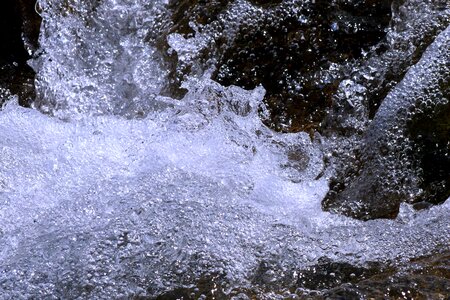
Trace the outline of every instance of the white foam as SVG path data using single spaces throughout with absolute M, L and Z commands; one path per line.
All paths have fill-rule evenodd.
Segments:
M 203 274 L 223 274 L 231 282 L 245 286 L 260 263 L 266 261 L 274 265 L 273 279 L 314 263 L 322 256 L 353 262 L 400 260 L 428 253 L 435 248 L 448 243 L 448 203 L 422 212 L 403 210 L 400 219 L 362 222 L 323 212 L 320 203 L 328 189 L 324 171 L 320 140 L 312 141 L 307 133 L 283 134 L 272 132 L 261 123 L 263 88 L 247 91 L 237 87 L 224 87 L 205 77 L 184 83 L 189 91 L 182 101 L 156 96 L 166 73 L 158 62 L 152 61 L 152 50 L 138 38 L 144 35 L 140 30 L 152 21 L 151 13 L 137 11 L 146 3 L 107 0 L 98 8 L 91 25 L 102 30 L 88 30 L 82 16 L 60 16 L 41 0 L 48 28 L 42 42 L 46 52 L 36 64 L 41 94 L 41 108 L 46 105 L 50 113 L 61 118 L 47 116 L 33 109 L 21 108 L 12 98 L 0 113 L 0 263 L 0 298 L 86 297 L 109 298 L 157 292 L 181 284 L 194 282 Z M 84 38 L 94 64 L 88 68 L 80 62 L 80 45 L 68 38 Z M 118 96 L 124 82 L 131 84 L 139 91 L 134 98 Z M 145 107 L 145 118 L 133 118 L 136 106 L 121 105 L 131 101 Z M 108 36 L 111 25 L 122 34 Z M 143 20 L 142 27 L 130 28 Z M 141 13 L 136 20 L 130 17 L 135 13 Z M 111 20 L 101 18 L 111 14 Z

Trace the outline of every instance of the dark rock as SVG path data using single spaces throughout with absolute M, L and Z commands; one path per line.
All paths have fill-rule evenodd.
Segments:
M 343 262 L 335 262 L 325 257 L 320 259 L 316 265 L 312 266 L 305 270 L 299 271 L 298 279 L 296 285 L 298 287 L 313 290 L 319 290 L 330 289 L 348 283 L 354 283 L 371 277 L 378 273 L 385 271 L 383 266 L 376 263 L 372 263 L 365 267 L 358 266 Z
M 365 219 L 396 216 L 400 202 L 415 203 L 415 208 L 425 208 L 430 203 L 440 203 L 448 197 L 448 152 L 445 120 L 449 112 L 443 108 L 433 113 L 430 119 L 424 113 L 401 125 L 403 132 L 396 139 L 409 138 L 412 144 L 406 150 L 406 144 L 398 142 L 396 148 L 381 147 L 378 154 L 368 155 L 371 145 L 364 134 L 386 96 L 404 77 L 408 69 L 418 62 L 425 50 L 440 32 L 449 25 L 450 11 L 446 1 L 438 0 L 424 3 L 419 0 L 391 1 L 358 0 L 316 1 L 198 1 L 171 1 L 168 7 L 173 20 L 165 28 L 157 43 L 166 57 L 171 74 L 165 93 L 181 99 L 186 91 L 179 87 L 188 76 L 202 76 L 206 70 L 213 70 L 211 78 L 224 85 L 235 85 L 250 89 L 262 84 L 267 91 L 265 101 L 269 108 L 270 116 L 265 122 L 273 129 L 284 131 L 319 131 L 324 135 L 346 142 L 330 144 L 331 161 L 338 174 L 331 179 L 331 190 L 323 204 L 324 208 Z M 182 58 L 167 44 L 167 34 L 182 34 L 187 43 L 205 43 L 197 53 L 189 53 L 189 59 Z M 373 161 L 374 169 L 368 168 L 369 161 L 387 153 L 391 157 L 404 156 L 409 169 L 397 177 L 402 171 L 391 161 L 381 175 L 378 169 L 383 166 Z M 386 200 L 374 202 L 375 194 Z M 429 124 L 429 128 L 416 128 L 423 123 Z M 431 129 L 441 126 L 440 134 Z M 355 190 L 348 186 L 359 186 Z
M 441 203 L 449 197 L 450 178 L 449 171 L 450 141 L 449 137 L 450 75 L 450 26 L 441 33 L 427 50 L 419 62 L 409 70 L 405 77 L 385 99 L 365 134 L 361 148 L 356 154 L 356 163 L 340 172 L 338 178 L 332 181 L 331 189 L 322 204 L 324 209 L 361 219 L 390 218 L 396 217 L 401 202 L 415 203 L 422 202 Z
M 250 1 L 254 6 L 246 4 L 238 9 L 240 16 L 233 15 L 233 11 L 236 1 L 173 1 L 168 5 L 172 12 L 173 25 L 167 33 L 180 33 L 190 38 L 203 33 L 210 39 L 209 43 L 191 62 L 179 61 L 175 54 L 169 55 L 168 59 L 172 74 L 172 83 L 168 91 L 180 97 L 178 86 L 189 75 L 195 75 L 207 69 L 215 69 L 212 78 L 224 85 L 235 85 L 250 89 L 262 84 L 267 91 L 265 99 L 272 116 L 267 122 L 272 128 L 285 131 L 309 130 L 318 128 L 331 104 L 331 99 L 344 75 L 345 66 L 362 58 L 362 53 L 383 39 L 391 17 L 390 0 L 376 1 L 302 1 L 292 0 L 290 1 Z M 189 24 L 195 24 L 200 27 L 196 33 Z M 162 47 L 164 53 L 168 47 Z
M 419 258 L 410 262 L 408 267 L 395 270 L 389 269 L 386 271 L 381 271 L 371 277 L 335 287 L 325 292 L 322 297 L 318 297 L 314 299 L 445 299 L 445 295 L 450 294 L 450 275 L 448 267 L 450 260 L 449 252 L 444 253 L 438 253 L 428 257 Z
M 450 197 L 450 104 L 440 105 L 430 110 L 429 104 L 424 104 L 424 111 L 419 114 L 414 114 L 407 126 L 407 135 L 413 142 L 412 150 L 415 159 L 419 164 L 421 179 L 422 179 L 419 185 L 423 192 L 415 201 L 415 208 L 419 208 L 424 203 L 438 204 L 444 201 Z M 446 82 L 447 86 L 440 89 L 449 103 L 450 99 L 450 82 L 447 76 Z
M 174 25 L 171 29 L 171 32 L 186 33 L 195 33 L 189 24 L 189 22 L 194 22 L 198 24 L 205 25 L 217 20 L 218 15 L 223 12 L 232 0 L 215 0 L 211 1 L 203 0 L 173 0 L 169 2 L 168 7 L 172 12 L 172 21 Z
M 170 0 L 167 6 L 167 10 L 161 11 L 160 16 L 161 21 L 152 28 L 147 37 L 148 41 L 156 46 L 163 55 L 166 62 L 166 66 L 169 70 L 168 83 L 162 93 L 163 94 L 180 100 L 186 94 L 187 90 L 181 87 L 182 82 L 192 73 L 192 64 L 179 60 L 178 55 L 175 51 L 169 51 L 170 47 L 167 42 L 167 38 L 169 34 L 176 33 L 182 34 L 188 37 L 192 37 L 195 33 L 190 24 L 204 25 L 217 22 L 218 16 L 226 11 L 227 7 L 232 0 L 216 0 L 212 1 L 198 0 Z M 164 21 L 164 19 L 170 19 L 170 22 Z
M 34 97 L 34 72 L 26 61 L 31 58 L 31 54 L 37 49 L 37 45 L 40 25 L 40 17 L 35 11 L 35 1 L 25 0 L 4 0 L 0 5 L 0 42 L 0 86 L 3 90 L 3 96 L 10 94 L 18 94 L 21 105 L 29 105 Z
M 257 17 L 256 21 L 242 25 L 233 46 L 226 50 L 214 78 L 225 85 L 234 84 L 250 89 L 261 83 L 267 90 L 266 101 L 271 112 L 270 125 L 276 129 L 293 131 L 314 129 L 318 128 L 331 104 L 331 100 L 343 75 L 343 64 L 360 59 L 363 49 L 367 50 L 383 38 L 390 19 L 390 1 L 380 1 L 376 3 L 363 3 L 368 1 L 336 1 L 297 2 L 291 3 L 286 2 Z
M 164 292 L 155 297 L 149 296 L 136 296 L 131 299 L 233 299 L 237 300 L 258 299 L 313 299 L 317 300 L 332 299 L 404 299 L 440 299 L 449 293 L 450 272 L 448 267 L 450 260 L 450 256 L 448 252 L 436 253 L 429 256 L 416 258 L 404 264 L 391 263 L 369 262 L 364 265 L 351 264 L 347 262 L 335 261 L 325 257 L 319 259 L 317 263 L 305 269 L 297 270 L 297 280 L 292 282 L 272 281 L 268 285 L 263 278 L 265 273 L 270 270 L 270 266 L 264 263 L 257 268 L 255 280 L 252 280 L 251 286 L 247 288 L 238 285 L 234 287 L 228 283 L 225 277 L 205 276 L 195 283 Z M 227 286 L 226 290 L 222 286 Z
M 172 290 L 164 292 L 156 297 L 148 298 L 147 299 L 164 300 L 181 299 L 185 300 L 204 299 L 210 299 L 225 300 L 230 298 L 224 291 L 222 285 L 225 281 L 224 276 L 216 274 L 214 275 L 208 274 L 201 277 L 194 286 L 176 288 Z M 146 298 L 135 298 L 138 299 L 144 299 Z
M 38 40 L 40 31 L 41 19 L 39 12 L 39 7 L 37 1 L 33 0 L 18 0 L 19 5 L 22 24 L 23 41 L 26 49 L 32 53 L 36 51 L 38 47 Z
M 437 0 L 426 3 L 420 0 L 406 0 L 404 1 L 394 1 L 392 7 L 392 17 L 386 37 L 369 51 L 366 58 L 360 61 L 361 65 L 354 65 L 339 86 L 337 93 L 333 95 L 331 108 L 321 127 L 322 134 L 329 135 L 335 134 L 349 136 L 362 133 L 373 118 L 382 102 L 387 95 L 403 78 L 410 67 L 418 62 L 427 47 L 432 43 L 436 36 L 450 24 L 450 9 L 446 0 Z

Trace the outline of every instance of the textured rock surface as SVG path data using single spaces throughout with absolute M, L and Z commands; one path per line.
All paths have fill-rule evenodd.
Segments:
M 339 206 L 332 195 L 343 192 L 360 172 L 365 162 L 375 157 L 364 154 L 368 142 L 364 135 L 386 96 L 403 78 L 410 67 L 418 62 L 425 50 L 439 33 L 450 24 L 450 8 L 448 2 L 439 0 L 423 2 L 418 0 L 389 1 L 291 1 L 172 1 L 169 6 L 172 22 L 164 24 L 163 37 L 168 36 L 167 42 L 159 40 L 160 47 L 167 53 L 171 81 L 166 90 L 169 95 L 181 97 L 185 92 L 180 86 L 187 76 L 201 76 L 208 71 L 212 78 L 224 85 L 236 85 L 249 89 L 261 85 L 267 90 L 265 101 L 269 109 L 269 116 L 265 121 L 271 128 L 282 131 L 319 131 L 331 141 L 325 147 L 330 154 L 329 163 L 338 171 L 331 179 L 331 191 L 324 203 L 326 209 Z M 413 165 L 408 172 L 408 180 L 417 182 L 415 191 L 395 193 L 386 198 L 392 199 L 372 211 L 381 202 L 373 200 L 397 186 L 404 190 L 414 185 L 404 183 L 397 175 L 404 171 L 400 163 L 393 164 L 384 174 L 383 185 L 371 184 L 371 179 L 361 179 L 360 195 L 354 195 L 355 190 L 348 191 L 346 203 L 374 202 L 363 209 L 336 209 L 358 218 L 396 217 L 399 202 L 419 203 L 417 208 L 444 201 L 448 195 L 447 159 L 448 155 L 446 121 L 447 111 L 431 113 L 433 121 L 411 121 L 401 125 L 411 140 L 411 147 L 408 162 Z M 391 153 L 392 157 L 401 156 L 407 144 L 399 144 Z M 190 47 L 180 48 L 180 43 L 188 43 Z M 431 127 L 441 128 L 437 134 Z M 349 214 L 349 210 L 365 212 Z M 432 124 L 425 128 L 421 123 Z
M 262 85 L 268 91 L 265 100 L 272 116 L 266 121 L 273 128 L 284 131 L 294 131 L 318 128 L 331 104 L 331 99 L 346 71 L 350 65 L 354 66 L 368 51 L 385 36 L 387 26 L 391 18 L 391 1 L 292 1 L 173 1 L 169 7 L 172 11 L 172 24 L 166 32 L 181 34 L 198 46 L 204 44 L 193 53 L 189 53 L 188 58 L 179 51 L 169 56 L 172 73 L 172 84 L 169 89 L 174 96 L 180 94 L 179 85 L 187 75 L 195 76 L 209 69 L 213 71 L 212 78 L 225 85 L 236 85 L 249 89 Z
M 324 208 L 362 219 L 368 219 L 397 216 L 400 202 L 416 203 L 421 202 L 439 203 L 445 201 L 450 195 L 450 170 L 449 166 L 450 144 L 449 134 L 450 78 L 450 26 L 436 38 L 416 65 L 409 70 L 405 77 L 385 99 L 365 134 L 361 150 L 356 159 L 359 162 L 343 172 L 342 176 L 333 186 L 323 204 Z
M 418 62 L 426 48 L 430 45 L 436 36 L 450 24 L 450 6 L 448 2 L 439 0 L 432 1 L 410 0 L 394 1 L 392 7 L 392 19 L 386 37 L 370 51 L 360 65 L 355 66 L 350 70 L 345 79 L 340 83 L 337 91 L 333 96 L 332 107 L 321 129 L 324 134 L 329 135 L 337 134 L 346 136 L 357 135 L 362 133 L 373 118 L 380 104 L 392 88 L 401 81 L 409 67 Z
M 297 280 L 284 285 L 276 285 L 271 290 L 267 290 L 267 285 L 255 283 L 250 289 L 237 289 L 226 291 L 225 279 L 218 275 L 200 280 L 196 288 L 182 288 L 166 292 L 155 298 L 137 298 L 141 299 L 197 299 L 203 295 L 204 299 L 231 299 L 235 300 L 260 299 L 299 299 L 310 300 L 343 299 L 444 299 L 449 293 L 450 274 L 448 268 L 450 257 L 448 252 L 437 253 L 432 256 L 422 257 L 411 261 L 406 265 L 393 267 L 388 264 L 370 263 L 365 266 L 354 266 L 347 263 L 334 262 L 326 258 L 321 259 L 316 264 L 305 270 L 299 270 Z

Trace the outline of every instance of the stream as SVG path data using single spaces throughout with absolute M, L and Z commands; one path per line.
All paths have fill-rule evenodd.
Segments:
M 162 0 L 146 1 L 142 0 L 62 1 L 39 0 L 36 8 L 42 18 L 38 49 L 28 63 L 36 73 L 34 102 L 25 108 L 15 95 L 2 95 L 4 103 L 0 115 L 0 299 L 365 299 L 372 297 L 415 299 L 445 299 L 448 295 L 448 252 L 450 248 L 449 201 L 423 210 L 414 210 L 411 204 L 401 203 L 397 218 L 364 221 L 322 210 L 322 201 L 329 191 L 329 182 L 337 166 L 329 162 L 333 148 L 360 141 L 349 135 L 338 137 L 305 130 L 273 130 L 288 125 L 271 126 L 266 120 L 274 113 L 265 100 L 270 93 L 261 83 L 252 88 L 219 83 L 208 64 L 200 66 L 194 54 L 209 46 L 206 29 L 194 37 L 168 33 L 166 51 L 177 54 L 178 60 L 192 64 L 191 72 L 180 82 L 181 94 L 167 92 L 171 74 L 170 64 L 157 43 L 149 42 L 149 28 L 166 28 L 160 19 L 169 2 Z M 418 290 L 415 297 L 409 294 L 415 286 L 387 280 L 372 290 L 356 283 L 379 274 L 392 278 L 413 272 L 423 259 L 433 261 L 433 256 L 444 260 L 441 274 L 429 272 L 444 281 Z M 248 1 L 237 1 L 228 11 L 244 12 Z M 359 93 L 354 83 L 346 81 L 348 93 Z M 365 131 L 368 120 L 351 124 Z M 345 289 L 345 283 L 350 290 L 341 295 L 337 288 Z

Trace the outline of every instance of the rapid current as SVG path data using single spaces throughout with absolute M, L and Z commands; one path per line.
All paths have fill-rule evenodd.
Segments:
M 321 257 L 362 267 L 370 263 L 401 264 L 415 258 L 428 255 L 437 249 L 448 249 L 450 238 L 448 218 L 450 202 L 416 212 L 408 204 L 402 204 L 397 219 L 362 221 L 322 211 L 321 202 L 328 190 L 328 178 L 333 171 L 324 163 L 326 138 L 317 135 L 312 139 L 309 133 L 279 133 L 268 128 L 261 120 L 266 111 L 263 101 L 266 90 L 261 86 L 249 91 L 235 86 L 225 87 L 210 79 L 210 73 L 184 81 L 183 86 L 188 92 L 180 101 L 161 94 L 169 73 L 157 50 L 145 40 L 165 0 L 106 0 L 96 3 L 95 13 L 84 14 L 91 1 L 72 1 L 71 7 L 65 7 L 65 1 L 40 0 L 38 10 L 43 19 L 39 53 L 28 62 L 36 72 L 36 100 L 32 108 L 20 107 L 15 96 L 8 98 L 0 113 L 0 299 L 122 299 L 142 296 L 153 297 L 181 287 L 194 287 L 205 278 L 217 278 L 224 293 L 265 285 L 258 297 L 271 299 L 270 289 L 278 290 L 298 280 L 298 271 L 316 264 Z M 189 40 L 173 33 L 168 39 L 169 44 L 181 59 L 193 52 L 202 40 Z

